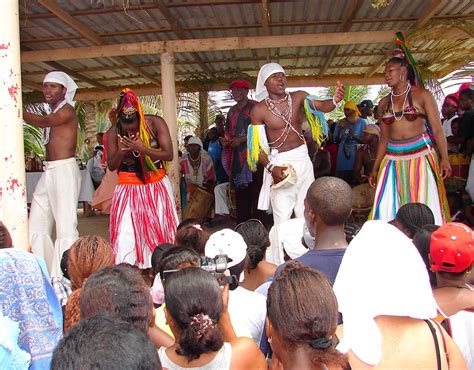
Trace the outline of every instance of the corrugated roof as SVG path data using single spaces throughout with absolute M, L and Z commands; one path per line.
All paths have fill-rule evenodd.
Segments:
M 126 2 L 109 0 L 94 1 L 86 0 L 30 0 L 20 3 L 20 33 L 23 52 L 49 50 L 53 56 L 56 49 L 70 48 L 72 54 L 76 48 L 88 46 L 116 45 L 118 49 L 128 43 L 232 37 L 252 38 L 258 36 L 309 35 L 347 31 L 356 32 L 405 31 L 414 56 L 424 69 L 436 75 L 445 75 L 458 67 L 471 61 L 474 49 L 474 2 L 467 0 L 454 1 L 392 0 L 388 6 L 375 9 L 370 0 L 299 0 L 295 1 L 273 0 L 210 0 L 130 0 Z M 355 43 L 347 45 L 299 46 L 284 45 L 278 48 L 183 52 L 175 53 L 176 82 L 182 85 L 197 78 L 205 80 L 208 86 L 239 76 L 256 77 L 259 67 L 270 59 L 278 62 L 286 68 L 288 75 L 298 78 L 307 76 L 361 78 L 383 73 L 383 61 L 394 46 L 392 42 L 376 43 Z M 124 85 L 138 85 L 160 80 L 160 53 L 121 56 L 100 56 L 98 52 L 93 59 L 80 56 L 72 60 L 47 60 L 43 58 L 41 62 L 22 63 L 23 78 L 29 87 L 40 82 L 47 71 L 63 67 L 70 71 L 81 88 L 100 88 Z M 55 12 L 55 6 L 71 15 L 76 24 Z M 443 49 L 450 53 L 443 58 L 438 58 Z M 268 15 L 268 28 L 265 27 L 264 14 Z

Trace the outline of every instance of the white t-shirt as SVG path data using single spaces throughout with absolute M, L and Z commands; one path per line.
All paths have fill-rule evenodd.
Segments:
M 451 136 L 453 136 L 451 125 L 452 121 L 458 117 L 459 116 L 455 115 L 449 119 L 443 120 L 442 124 L 442 128 L 445 136 L 447 138 Z M 453 152 L 458 152 L 458 144 L 448 143 L 448 151 Z
M 228 309 L 232 324 L 238 337 L 239 335 L 239 327 L 242 328 L 242 325 L 247 330 L 253 340 L 259 345 L 263 331 L 266 314 L 266 297 L 253 291 L 250 291 L 239 286 L 237 289 L 229 292 L 229 298 Z

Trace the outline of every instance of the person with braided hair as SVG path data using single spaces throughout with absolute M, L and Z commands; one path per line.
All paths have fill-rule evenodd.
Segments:
M 143 269 L 151 267 L 151 255 L 156 246 L 165 243 L 173 243 L 178 220 L 171 184 L 167 176 L 164 162 L 173 160 L 172 143 L 168 128 L 163 118 L 156 116 L 145 116 L 138 98 L 133 90 L 126 88 L 120 93 L 117 109 L 113 109 L 109 115 L 113 125 L 108 134 L 109 149 L 107 163 L 110 170 L 118 170 L 119 179 L 113 195 L 110 218 L 110 239 L 113 249 L 116 263 L 125 262 Z
M 165 282 L 165 317 L 177 341 L 169 348 L 160 348 L 158 352 L 163 368 L 174 369 L 188 368 L 197 369 L 267 369 L 265 359 L 255 343 L 249 338 L 241 337 L 237 338 L 232 326 L 227 306 L 229 289 L 228 285 L 221 289 L 215 277 L 207 271 L 197 267 L 190 267 L 171 273 Z
M 80 313 L 79 300 L 82 286 L 91 274 L 103 267 L 113 265 L 114 261 L 113 251 L 110 244 L 101 237 L 92 235 L 79 238 L 68 250 L 67 265 L 67 272 L 71 281 L 72 289 L 72 293 L 66 303 L 64 314 L 64 330 L 67 331 L 80 320 Z
M 336 297 L 329 282 L 322 272 L 294 261 L 289 263 L 269 288 L 267 299 L 267 313 L 266 330 L 273 353 L 273 361 L 279 364 L 282 369 L 296 368 L 313 369 L 341 369 L 346 368 L 348 363 L 346 357 L 334 348 L 338 316 L 338 309 Z

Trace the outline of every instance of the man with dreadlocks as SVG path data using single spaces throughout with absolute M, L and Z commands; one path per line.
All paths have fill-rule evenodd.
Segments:
M 113 109 L 109 115 L 114 126 L 108 131 L 109 149 L 107 163 L 110 170 L 118 170 L 118 183 L 113 194 L 110 218 L 110 239 L 114 252 L 116 264 L 125 262 L 143 269 L 151 267 L 151 255 L 156 246 L 163 243 L 173 243 L 178 220 L 171 184 L 167 176 L 164 161 L 169 161 L 173 159 L 172 143 L 168 128 L 165 121 L 161 117 L 155 116 L 144 116 L 141 105 L 136 95 L 131 89 L 126 88 L 120 93 L 117 110 Z

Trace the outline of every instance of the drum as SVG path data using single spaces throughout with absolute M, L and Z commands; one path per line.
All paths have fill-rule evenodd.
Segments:
M 368 183 L 364 183 L 356 186 L 352 189 L 353 196 L 352 205 L 353 210 L 352 211 L 351 218 L 353 222 L 364 222 L 366 221 L 371 210 L 374 202 L 375 194 L 375 189 L 371 188 Z
M 204 189 L 196 186 L 190 195 L 188 200 L 187 205 L 183 212 L 183 216 L 182 219 L 185 220 L 190 218 L 194 218 L 199 221 L 203 221 L 205 219 L 214 203 L 214 195 L 208 192 Z

